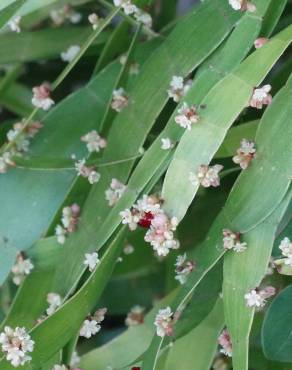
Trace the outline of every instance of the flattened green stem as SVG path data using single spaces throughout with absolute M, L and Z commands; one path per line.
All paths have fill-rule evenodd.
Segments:
M 52 84 L 52 92 L 61 84 L 71 71 L 85 53 L 89 47 L 92 43 L 111 21 L 119 12 L 120 8 L 114 8 L 110 14 L 105 18 L 100 27 L 97 28 L 88 38 L 76 56 L 65 68 Z M 1 154 L 6 151 L 10 149 L 18 137 L 32 120 L 35 116 L 39 109 L 40 108 L 34 108 L 30 115 L 24 122 L 23 128 L 15 138 L 13 141 L 9 142 L 1 148 L 0 153 Z

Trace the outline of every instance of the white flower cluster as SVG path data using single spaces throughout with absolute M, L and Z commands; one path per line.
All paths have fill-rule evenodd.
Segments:
M 223 166 L 221 165 L 207 166 L 209 165 L 200 165 L 197 171 L 197 173 L 190 172 L 189 179 L 191 183 L 194 187 L 201 185 L 206 188 L 211 187 L 218 187 L 220 184 L 220 180 L 219 173 L 223 168 Z
M 230 335 L 228 331 L 229 330 L 224 329 L 218 339 L 218 342 L 222 349 L 220 349 L 220 352 L 229 357 L 233 356 L 232 355 L 232 344 Z
M 138 8 L 137 6 L 132 3 L 132 0 L 113 0 L 114 5 L 117 7 L 122 7 L 122 8 L 126 15 L 131 15 L 133 14 L 135 19 L 147 27 L 151 28 L 152 26 L 152 19 L 151 15 Z
M 245 251 L 247 247 L 247 243 L 245 242 L 241 242 L 240 239 L 240 233 L 235 233 L 228 229 L 224 229 L 223 232 L 223 246 L 225 250 L 234 250 L 234 251 L 239 253 Z
M 87 253 L 85 254 L 84 265 L 88 267 L 90 272 L 92 272 L 100 261 L 99 257 L 97 252 L 92 252 L 94 253 Z
M 182 97 L 186 95 L 186 94 L 190 88 L 192 83 L 192 80 L 188 80 L 184 83 L 184 78 L 180 76 L 173 76 L 171 81 L 170 83 L 170 87 L 167 91 L 169 97 L 173 99 L 175 102 L 179 102 Z
M 34 346 L 34 342 L 30 336 L 24 328 L 17 327 L 14 329 L 8 326 L 5 326 L 4 331 L 0 335 L 0 342 L 2 351 L 5 355 L 6 360 L 11 362 L 11 365 L 14 367 L 22 366 L 23 365 L 31 360 L 31 356 L 28 355 L 28 353 L 33 351 Z
M 265 306 L 266 300 L 274 295 L 275 295 L 276 291 L 274 287 L 270 286 L 266 287 L 266 288 L 259 290 L 254 289 L 247 293 L 244 297 L 246 301 L 247 306 L 250 307 L 261 308 Z
M 113 91 L 113 95 L 111 104 L 111 108 L 117 112 L 121 112 L 128 104 L 128 95 L 127 97 L 125 90 L 122 88 L 120 88 Z
M 284 262 L 286 265 L 292 266 L 292 243 L 288 237 L 285 237 L 281 242 L 279 248 L 282 252 L 282 255 L 285 257 Z
M 21 32 L 20 23 L 22 17 L 20 16 L 16 16 L 7 23 L 9 27 L 12 32 L 20 33 Z
M 25 276 L 29 275 L 34 266 L 29 258 L 25 259 L 21 253 L 17 258 L 17 260 L 15 264 L 12 268 L 11 270 L 13 274 L 14 275 L 12 279 L 15 285 L 20 285 L 23 281 L 25 277 Z
M 82 14 L 78 12 L 76 12 L 70 5 L 66 5 L 62 8 L 57 10 L 53 10 L 50 12 L 50 16 L 54 24 L 54 25 L 59 26 L 63 24 L 67 19 L 71 24 L 76 24 L 80 22 L 82 18 Z
M 99 324 L 104 320 L 107 311 L 106 307 L 101 309 L 97 310 L 94 316 L 90 317 L 83 322 L 79 335 L 88 339 L 100 331 L 101 327 Z
M 77 172 L 77 175 L 80 176 L 87 178 L 90 184 L 92 184 L 97 183 L 100 179 L 100 173 L 97 172 L 93 166 L 86 166 L 85 164 L 86 160 L 84 159 L 80 160 L 75 163 L 75 168 Z
M 250 12 L 255 12 L 256 10 L 256 9 L 255 5 L 250 2 L 246 0 L 229 0 L 229 3 L 233 9 L 237 11 L 239 10 L 243 11 L 247 10 Z
M 89 132 L 88 133 L 81 137 L 81 141 L 85 142 L 89 153 L 95 152 L 99 152 L 102 149 L 106 148 L 107 144 L 107 141 L 98 134 L 97 131 L 94 130 Z
M 2 154 L 0 157 L 0 173 L 5 173 L 9 167 L 14 167 L 15 163 L 12 158 L 15 156 L 22 156 L 23 153 L 28 151 L 30 142 L 30 139 L 34 137 L 42 127 L 43 127 L 41 123 L 36 121 L 37 122 L 32 122 L 26 125 L 22 122 L 18 122 L 14 124 L 12 129 L 7 132 L 7 140 L 10 145 L 10 149 Z
M 168 307 L 164 309 L 160 309 L 157 315 L 156 316 L 154 324 L 156 327 L 156 331 L 157 335 L 161 337 L 168 336 L 172 336 L 173 334 L 173 312 L 172 312 L 170 307 Z
M 271 94 L 269 94 L 272 88 L 271 85 L 264 85 L 263 87 L 254 89 L 253 94 L 250 100 L 250 106 L 258 109 L 262 109 L 264 105 L 270 105 L 272 102 L 272 98 Z
M 125 324 L 130 327 L 131 326 L 136 326 L 142 324 L 144 321 L 145 311 L 145 307 L 144 307 L 137 305 L 133 307 L 132 307 L 125 320 Z
M 62 302 L 61 296 L 59 294 L 52 292 L 47 294 L 47 302 L 49 303 L 49 307 L 46 310 L 47 315 L 49 316 L 51 315 L 61 306 Z
M 124 193 L 127 187 L 122 183 L 116 179 L 114 177 L 111 181 L 110 186 L 105 192 L 105 197 L 110 207 L 114 206 L 122 196 Z
M 187 280 L 188 275 L 193 271 L 195 266 L 193 261 L 188 261 L 187 258 L 186 253 L 183 255 L 181 255 L 177 256 L 176 262 L 175 265 L 175 270 L 176 274 L 175 279 L 179 281 L 180 284 L 185 284 Z
M 149 242 L 158 256 L 165 256 L 169 253 L 170 249 L 179 249 L 179 241 L 174 238 L 174 232 L 177 228 L 178 222 L 175 217 L 169 219 L 162 209 L 159 199 L 153 196 L 144 195 L 132 208 L 131 210 L 127 209 L 121 212 L 122 222 L 124 224 L 128 224 L 130 230 L 135 230 L 139 225 L 148 229 L 144 238 L 146 242 Z
M 66 51 L 62 52 L 60 56 L 62 61 L 70 63 L 77 55 L 78 54 L 80 50 L 80 46 L 78 45 L 71 45 Z
M 43 83 L 42 85 L 34 87 L 32 90 L 33 94 L 32 103 L 35 107 L 40 108 L 46 111 L 50 109 L 52 105 L 56 104 L 55 103 L 51 98 L 50 96 L 51 92 L 51 88 L 49 84 L 47 83 Z
M 180 108 L 178 110 L 178 115 L 175 116 L 175 122 L 180 126 L 185 129 L 190 130 L 193 124 L 198 122 L 199 120 L 199 115 L 198 115 L 196 106 L 192 105 L 194 106 L 189 107 L 188 104 L 184 102 Z
M 240 147 L 237 151 L 237 153 L 232 159 L 234 163 L 239 164 L 242 169 L 247 169 L 250 164 L 250 162 L 254 159 L 256 152 L 255 144 L 253 141 L 249 141 L 245 139 L 242 139 L 240 143 Z
M 57 240 L 59 244 L 64 244 L 66 240 L 66 235 L 75 231 L 76 230 L 79 218 L 78 217 L 80 212 L 80 208 L 78 204 L 73 204 L 70 206 L 64 207 L 62 211 L 62 217 L 61 219 L 62 225 L 57 225 L 55 229 L 55 235 L 57 236 Z
M 100 21 L 100 19 L 96 13 L 93 13 L 89 15 L 88 18 L 89 23 L 92 25 L 93 30 L 95 30 L 99 27 Z

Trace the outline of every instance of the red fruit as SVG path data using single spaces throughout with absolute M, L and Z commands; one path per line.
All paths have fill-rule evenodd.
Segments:
M 151 224 L 151 222 L 154 217 L 154 215 L 150 212 L 146 212 L 148 213 L 145 213 L 143 217 L 140 219 L 138 224 L 142 227 L 147 228 L 149 228 Z

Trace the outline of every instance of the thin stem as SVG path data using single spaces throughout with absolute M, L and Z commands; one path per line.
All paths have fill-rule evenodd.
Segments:
M 124 17 L 130 24 L 134 26 L 138 26 L 140 23 L 130 16 L 126 15 L 121 9 L 119 9 L 120 15 Z M 142 32 L 146 35 L 151 37 L 153 37 L 151 38 L 160 36 L 159 34 L 155 32 L 151 29 L 145 26 L 142 26 Z M 98 2 L 108 9 L 111 10 L 115 8 L 115 6 L 111 4 L 110 4 L 105 0 L 98 0 Z

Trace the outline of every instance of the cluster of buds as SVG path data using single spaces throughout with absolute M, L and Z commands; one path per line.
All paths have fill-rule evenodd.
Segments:
M 124 89 L 122 88 L 120 88 L 113 91 L 113 95 L 111 104 L 111 108 L 117 112 L 121 112 L 128 104 L 129 100 L 127 95 Z
M 93 316 L 88 316 L 86 320 L 84 321 L 80 330 L 79 335 L 88 339 L 92 336 L 99 332 L 101 328 L 100 323 L 104 320 L 106 312 L 107 312 L 107 308 L 103 308 L 98 310 L 97 310 Z
M 105 192 L 105 197 L 110 207 L 114 206 L 122 196 L 124 193 L 127 187 L 122 183 L 116 179 L 114 177 L 111 181 L 110 186 Z
M 145 312 L 145 308 L 141 306 L 137 305 L 133 307 L 132 307 L 125 320 L 125 324 L 130 327 L 131 326 L 136 326 L 142 324 L 143 324 L 144 320 Z
M 187 103 L 184 102 L 180 108 L 178 110 L 178 115 L 175 116 L 175 122 L 180 126 L 185 129 L 190 130 L 193 124 L 198 122 L 199 120 L 199 116 L 197 112 L 197 107 L 193 105 L 190 108 Z
M 22 154 L 28 151 L 29 147 L 30 141 L 38 132 L 43 126 L 40 122 L 35 121 L 30 123 L 27 125 L 23 122 L 18 122 L 14 124 L 12 129 L 7 132 L 7 140 L 10 145 L 10 149 L 3 153 L 0 157 L 0 173 L 5 173 L 9 167 L 14 167 L 15 163 L 13 160 L 13 156 L 22 156 Z
M 228 229 L 224 229 L 223 232 L 223 246 L 225 250 L 234 250 L 234 251 L 239 253 L 245 251 L 247 247 L 247 243 L 245 242 L 241 242 L 240 238 L 241 236 L 241 234 L 239 233 L 235 233 Z
M 25 363 L 30 362 L 31 358 L 27 353 L 33 352 L 34 344 L 35 344 L 28 333 L 25 328 L 16 327 L 15 329 L 8 326 L 4 326 L 4 331 L 0 335 L 0 342 L 2 351 L 5 355 L 6 360 L 10 362 L 13 367 L 23 366 Z
M 267 287 L 263 289 L 254 289 L 247 293 L 244 297 L 246 301 L 247 306 L 250 307 L 260 308 L 264 307 L 265 304 L 267 299 L 275 295 L 276 291 L 274 287 L 270 286 Z
M 263 87 L 259 88 L 255 88 L 253 92 L 252 96 L 249 103 L 251 107 L 259 109 L 262 109 L 264 105 L 270 105 L 272 102 L 272 95 L 268 92 L 270 92 L 272 88 L 271 85 L 264 85 Z
M 234 10 L 246 11 L 246 10 L 253 13 L 254 12 L 256 11 L 256 6 L 250 2 L 246 0 L 229 0 L 229 3 Z
M 62 52 L 60 56 L 61 56 L 62 61 L 70 63 L 77 55 L 78 54 L 80 50 L 80 46 L 78 45 L 71 45 L 66 51 Z
M 59 26 L 63 24 L 67 19 L 71 24 L 76 24 L 80 22 L 82 18 L 82 14 L 78 12 L 76 12 L 70 5 L 66 5 L 62 8 L 57 10 L 53 10 L 50 12 L 50 16 L 55 26 Z
M 62 225 L 57 225 L 55 229 L 55 235 L 57 236 L 57 240 L 59 244 L 64 244 L 66 240 L 66 235 L 75 231 L 76 230 L 79 218 L 80 208 L 78 204 L 73 204 L 70 206 L 64 207 L 62 211 L 62 217 L 61 219 Z
M 100 152 L 100 150 L 106 148 L 107 144 L 107 141 L 98 134 L 97 131 L 94 130 L 90 132 L 81 137 L 81 141 L 85 142 L 89 153 L 96 152 Z
M 200 165 L 196 173 L 190 172 L 189 179 L 191 183 L 194 187 L 201 185 L 206 188 L 211 187 L 218 187 L 220 184 L 220 180 L 219 173 L 223 168 L 223 166 L 221 165 L 207 166 L 209 165 Z
M 179 249 L 179 244 L 178 240 L 174 238 L 174 231 L 176 230 L 178 223 L 177 219 L 174 217 L 170 219 L 164 212 L 161 207 L 161 202 L 157 197 L 144 195 L 142 199 L 138 200 L 131 210 L 127 209 L 121 212 L 122 222 L 124 224 L 128 224 L 130 230 L 135 230 L 138 225 L 148 229 L 144 238 L 146 242 L 149 242 L 158 256 L 166 256 L 169 252 L 170 249 Z
M 179 102 L 182 97 L 185 96 L 188 91 L 189 90 L 192 83 L 192 80 L 188 80 L 185 82 L 183 77 L 179 76 L 173 76 L 171 81 L 170 83 L 170 87 L 167 91 L 169 98 L 172 98 L 175 102 Z
M 218 342 L 221 347 L 220 352 L 229 357 L 232 357 L 232 344 L 230 335 L 227 329 L 224 329 L 221 334 L 218 338 Z
M 77 175 L 80 176 L 87 178 L 90 184 L 92 184 L 97 183 L 100 179 L 100 174 L 96 171 L 94 166 L 86 166 L 85 164 L 86 160 L 84 159 L 80 160 L 75 163 L 75 168 L 77 172 Z
M 99 263 L 100 261 L 99 257 L 97 252 L 92 252 L 94 253 L 87 253 L 85 254 L 85 258 L 83 264 L 88 267 L 89 271 L 92 272 Z
M 29 258 L 26 259 L 22 253 L 20 253 L 17 258 L 17 260 L 11 270 L 13 274 L 13 276 L 12 281 L 13 281 L 15 285 L 20 285 L 23 281 L 25 278 L 25 276 L 29 275 L 34 267 L 34 266 Z
M 149 28 L 153 27 L 152 26 L 152 19 L 151 15 L 144 11 L 140 9 L 135 5 L 132 2 L 132 0 L 113 0 L 114 5 L 117 7 L 122 7 L 122 8 L 126 15 L 133 15 L 136 20 L 141 23 L 145 26 Z
M 49 316 L 53 314 L 61 305 L 62 303 L 62 299 L 60 295 L 56 293 L 52 292 L 47 294 L 47 301 L 49 305 L 49 306 L 46 310 L 47 315 Z
M 185 283 L 187 280 L 188 275 L 194 270 L 195 266 L 194 262 L 192 261 L 188 261 L 187 258 L 186 254 L 182 255 L 177 256 L 177 257 L 175 265 L 175 270 L 176 274 L 175 279 L 179 281 L 180 284 L 185 284 Z
M 32 103 L 35 107 L 40 108 L 46 111 L 50 109 L 53 104 L 54 106 L 55 102 L 50 98 L 51 92 L 51 87 L 49 83 L 43 83 L 42 85 L 34 87 L 32 90 L 33 94 Z
M 232 159 L 234 163 L 239 164 L 242 169 L 247 169 L 251 162 L 255 157 L 256 151 L 255 144 L 253 141 L 249 141 L 245 139 L 242 139 L 240 143 L 240 147 L 237 151 L 236 153 L 237 153 Z
M 20 16 L 16 16 L 7 23 L 9 27 L 12 32 L 20 33 L 21 32 L 20 23 L 22 17 Z

